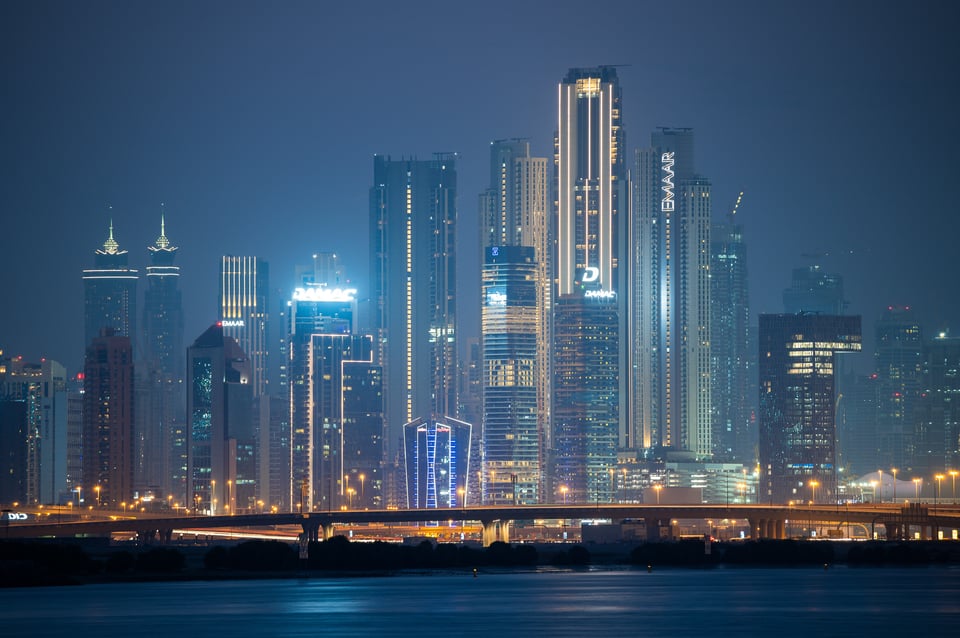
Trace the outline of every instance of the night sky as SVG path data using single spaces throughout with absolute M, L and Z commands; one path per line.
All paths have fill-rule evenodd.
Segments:
M 745 190 L 739 216 L 747 240 L 753 313 L 782 311 L 781 295 L 793 267 L 814 263 L 844 275 L 850 313 L 862 313 L 868 351 L 872 351 L 873 322 L 888 303 L 914 306 L 928 333 L 951 328 L 960 336 L 958 168 L 960 129 L 958 6 L 956 2 L 787 1 L 730 2 L 554 1 L 548 2 L 46 2 L 7 0 L 0 4 L 0 342 L 5 354 L 58 359 L 75 373 L 83 360 L 83 298 L 81 274 L 105 239 L 112 216 L 117 240 L 141 270 L 158 232 L 163 202 L 168 236 L 179 249 L 188 345 L 216 318 L 218 258 L 224 254 L 255 254 L 270 262 L 272 288 L 290 288 L 295 264 L 308 262 L 313 251 L 338 251 L 362 298 L 366 280 L 368 198 L 374 153 L 429 158 L 434 151 L 459 152 L 460 315 L 476 317 L 478 306 L 477 196 L 487 181 L 489 141 L 528 136 L 536 156 L 552 156 L 557 85 L 569 68 L 619 63 L 629 161 L 657 125 L 694 127 L 698 170 L 712 180 L 714 215 L 719 219 Z M 872 357 L 864 353 L 857 364 L 868 370 Z

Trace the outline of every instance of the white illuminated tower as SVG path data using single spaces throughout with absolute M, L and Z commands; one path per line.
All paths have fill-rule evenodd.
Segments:
M 710 326 L 710 274 L 711 184 L 695 173 L 693 158 L 693 132 L 689 129 L 661 129 L 653 134 L 651 148 L 638 149 L 634 187 L 635 197 L 631 255 L 630 332 L 632 347 L 630 448 L 664 448 L 691 451 L 699 458 L 708 458 L 713 452 L 712 435 Z
M 625 185 L 624 138 L 621 122 L 621 93 L 615 67 L 603 67 L 571 69 L 558 87 L 558 122 L 555 140 L 556 228 L 555 278 L 557 282 L 552 341 L 555 348 L 562 346 L 573 349 L 562 353 L 554 351 L 554 367 L 563 359 L 565 367 L 589 366 L 596 361 L 596 348 L 617 354 L 603 360 L 614 366 L 612 372 L 592 379 L 590 393 L 605 400 L 606 408 L 601 415 L 569 393 L 558 372 L 553 371 L 554 389 L 551 412 L 553 434 L 552 451 L 555 482 L 546 492 L 558 500 L 559 482 L 576 479 L 576 486 L 564 485 L 578 500 L 611 499 L 617 447 L 627 428 L 621 403 L 626 397 L 624 382 L 627 357 L 618 353 L 626 344 L 626 316 L 623 305 L 626 269 L 620 266 L 626 243 Z M 593 319 L 602 322 L 602 346 L 577 336 L 586 334 Z M 582 445 L 572 445 L 577 436 L 588 440 Z M 555 394 L 561 387 L 564 391 L 562 399 Z
M 267 328 L 269 319 L 268 263 L 254 256 L 223 256 L 220 265 L 219 300 L 219 319 L 225 335 L 235 339 L 250 361 L 254 399 L 266 393 L 267 386 L 268 356 Z

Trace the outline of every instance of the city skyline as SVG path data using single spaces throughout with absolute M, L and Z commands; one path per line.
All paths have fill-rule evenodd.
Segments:
M 130 253 L 130 266 L 143 273 L 161 214 L 178 245 L 186 336 L 191 339 L 216 320 L 216 262 L 222 255 L 255 254 L 271 264 L 273 289 L 293 289 L 295 264 L 305 253 L 338 251 L 361 297 L 370 291 L 365 245 L 370 156 L 380 152 L 428 159 L 434 150 L 457 151 L 459 315 L 466 335 L 477 333 L 480 250 L 477 197 L 485 188 L 489 141 L 517 136 L 530 139 L 532 156 L 551 156 L 557 80 L 571 67 L 618 63 L 628 158 L 655 126 L 691 126 L 697 130 L 697 168 L 712 179 L 715 221 L 745 191 L 739 215 L 751 251 L 750 292 L 752 315 L 777 311 L 792 268 L 815 263 L 844 276 L 850 314 L 861 314 L 869 327 L 889 304 L 911 306 L 930 337 L 960 320 L 960 301 L 942 294 L 936 284 L 959 276 L 949 245 L 958 222 L 950 216 L 950 151 L 959 140 L 956 88 L 943 80 L 959 59 L 948 30 L 958 10 L 944 2 L 913 9 L 885 2 L 866 13 L 855 3 L 773 7 L 748 2 L 719 8 L 695 2 L 662 6 L 611 2 L 603 6 L 623 18 L 567 47 L 564 37 L 580 27 L 574 4 L 557 4 L 548 30 L 540 28 L 541 12 L 529 5 L 513 8 L 504 47 L 469 34 L 497 20 L 479 9 L 418 25 L 421 6 L 408 12 L 377 5 L 369 22 L 353 9 L 292 5 L 267 13 L 232 6 L 221 26 L 219 5 L 165 7 L 104 5 L 83 9 L 57 3 L 4 6 L 2 74 L 15 98 L 3 127 L 5 184 L 0 194 L 5 223 L 0 249 L 3 270 L 19 274 L 31 262 L 31 275 L 4 278 L 0 341 L 8 354 L 59 360 L 75 375 L 83 357 L 81 269 L 89 267 L 112 219 L 116 242 Z M 446 57 L 396 36 L 403 28 L 458 43 Z M 675 47 L 674 24 L 687 17 L 698 47 Z M 384 61 L 379 53 L 392 47 L 406 63 Z M 329 63 L 352 56 L 353 65 Z

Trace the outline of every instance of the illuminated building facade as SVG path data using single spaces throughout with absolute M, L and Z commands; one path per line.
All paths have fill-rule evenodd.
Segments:
M 914 449 L 915 409 L 919 398 L 924 367 L 924 347 L 921 326 L 910 307 L 888 306 L 875 325 L 875 364 L 877 387 L 876 427 L 878 431 L 877 444 L 879 456 L 877 467 L 894 468 L 907 468 L 912 461 L 910 451 Z M 866 468 L 864 472 L 871 471 L 876 468 Z
M 456 279 L 455 260 L 457 175 L 455 154 L 436 154 L 432 160 L 393 160 L 384 156 L 374 157 L 374 182 L 370 192 L 370 235 L 372 320 L 376 352 L 375 361 L 382 365 L 386 424 L 390 457 L 395 452 L 402 435 L 401 427 L 419 415 L 452 416 L 457 415 L 458 365 L 456 326 Z
M 861 351 L 861 317 L 801 313 L 792 314 L 760 315 L 759 334 L 759 440 L 761 501 L 784 503 L 791 501 L 813 501 L 821 503 L 836 503 L 837 495 L 836 365 L 836 354 Z
M 128 251 L 120 249 L 113 235 L 113 225 L 111 220 L 109 231 L 109 235 L 102 248 L 95 251 L 95 263 L 94 268 L 83 270 L 85 319 L 84 330 L 85 346 L 90 344 L 93 339 L 99 337 L 103 328 L 113 329 L 116 335 L 129 337 L 132 343 L 136 337 L 136 291 L 138 276 L 137 270 L 128 267 Z
M 555 503 L 564 500 L 570 503 L 610 502 L 614 499 L 619 427 L 618 375 L 619 371 L 619 312 L 614 294 L 603 291 L 586 291 L 583 295 L 558 298 L 555 308 L 553 363 L 553 462 L 551 495 Z
M 482 277 L 481 325 L 483 349 L 483 409 L 482 432 L 483 458 L 483 504 L 495 505 L 535 504 L 539 502 L 540 466 L 540 439 L 538 427 L 537 358 L 538 316 L 538 276 L 534 248 L 522 246 L 495 246 L 486 249 Z
M 57 362 L 45 359 L 38 363 L 27 363 L 20 357 L 0 361 L 0 400 L 22 403 L 25 419 L 22 424 L 10 425 L 20 434 L 14 448 L 8 450 L 10 458 L 22 458 L 22 494 L 18 500 L 34 504 L 64 503 L 69 501 L 67 469 L 68 417 L 65 368 Z M 17 408 L 10 407 L 9 415 L 17 414 Z M 10 424 L 18 423 L 16 418 Z
M 384 509 L 386 505 L 384 500 L 383 435 L 383 381 L 382 368 L 369 361 L 343 361 L 341 371 L 341 416 L 342 420 L 341 453 L 344 482 L 343 489 L 346 507 L 361 509 Z
M 225 334 L 225 330 L 217 323 L 208 328 L 187 350 L 187 389 L 188 449 L 188 500 L 198 511 L 213 514 L 236 512 L 239 504 L 241 511 L 249 508 L 255 497 L 255 483 L 257 476 L 257 459 L 251 455 L 255 440 L 251 406 L 253 401 L 250 362 L 235 339 Z
M 404 460 L 406 468 L 406 508 L 428 509 L 460 506 L 469 490 L 469 469 L 470 445 L 472 425 L 447 416 L 439 420 L 428 420 L 420 418 L 403 425 Z
M 711 237 L 711 298 L 719 301 L 711 305 L 710 338 L 713 422 L 714 428 L 712 439 L 714 461 L 737 462 L 751 466 L 755 463 L 756 428 L 754 419 L 756 391 L 754 382 L 756 349 L 750 349 L 750 312 L 745 243 L 742 226 L 736 222 L 734 211 L 726 221 L 713 226 Z
M 258 397 L 266 393 L 268 381 L 269 268 L 266 261 L 252 256 L 222 256 L 220 267 L 219 296 L 219 319 L 225 335 L 234 338 L 249 358 L 251 368 L 253 396 Z
M 174 264 L 178 248 L 165 236 L 165 222 L 162 216 L 160 234 L 153 245 L 149 246 L 150 264 L 146 268 L 147 287 L 144 300 L 142 365 L 137 366 L 138 386 L 145 389 L 144 409 L 137 411 L 138 430 L 137 483 L 139 488 L 157 490 L 162 495 L 171 494 L 180 502 L 186 502 L 186 432 L 183 418 L 185 403 L 183 391 L 184 363 L 182 294 L 179 288 L 180 268 Z
M 629 385 L 631 389 L 631 429 L 624 446 L 642 448 L 670 448 L 694 452 L 697 458 L 708 458 L 714 453 L 711 376 L 711 297 L 710 276 L 711 184 L 694 170 L 693 135 L 691 129 L 660 129 L 652 134 L 652 147 L 638 150 L 635 183 L 635 223 L 632 230 L 630 324 L 632 348 Z
M 327 394 L 339 392 L 330 388 L 318 397 L 324 379 L 317 376 L 317 358 L 325 355 L 315 351 L 315 337 L 321 335 L 338 336 L 352 334 L 356 319 L 356 290 L 315 285 L 296 289 L 287 306 L 287 347 L 288 357 L 287 372 L 291 434 L 290 438 L 292 479 L 289 497 L 285 500 L 297 509 L 302 506 L 309 510 L 320 504 L 325 510 L 339 505 L 339 472 L 330 469 L 339 445 L 331 446 L 332 428 L 338 431 L 340 423 L 331 421 L 335 415 L 331 407 L 333 399 Z M 321 462 L 326 458 L 326 470 L 321 479 Z
M 928 476 L 960 468 L 960 338 L 941 334 L 926 343 L 923 352 L 923 365 L 921 379 L 921 390 L 917 406 L 912 461 L 913 469 L 919 476 Z
M 133 498 L 134 460 L 135 451 L 134 436 L 134 358 L 132 342 L 128 336 L 116 334 L 113 328 L 103 328 L 100 336 L 94 339 L 87 348 L 84 367 L 83 435 L 82 486 L 100 486 L 99 495 L 100 503 L 116 509 Z
M 556 210 L 554 275 L 557 286 L 552 304 L 553 323 L 550 341 L 553 345 L 550 453 L 546 461 L 553 484 L 545 486 L 544 497 L 558 500 L 561 483 L 574 502 L 612 499 L 612 480 L 608 473 L 614 466 L 621 431 L 627 429 L 621 402 L 626 399 L 625 368 L 628 358 L 620 349 L 626 346 L 626 313 L 623 304 L 627 272 L 623 265 L 627 239 L 626 176 L 619 81 L 614 66 L 570 69 L 558 88 L 558 124 L 555 139 L 555 204 Z M 587 386 L 580 393 L 574 388 L 579 381 Z

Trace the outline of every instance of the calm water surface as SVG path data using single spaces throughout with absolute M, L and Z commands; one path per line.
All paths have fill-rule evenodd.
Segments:
M 955 636 L 960 629 L 960 569 L 853 569 L 834 567 L 830 569 L 790 569 L 638 570 L 566 572 L 457 574 L 441 573 L 362 578 L 118 584 L 0 590 L 3 636 L 225 636 L 436 636 L 573 636 L 602 632 L 609 636 L 739 635 L 744 636 L 857 636 L 871 632 Z

